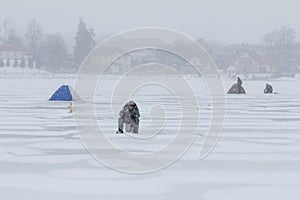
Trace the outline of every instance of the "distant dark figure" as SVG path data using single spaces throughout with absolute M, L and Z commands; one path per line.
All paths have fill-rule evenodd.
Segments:
M 273 93 L 273 89 L 271 85 L 267 83 L 266 84 L 266 88 L 265 86 L 264 93 L 268 94 L 266 93 Z
M 238 76 L 237 81 L 238 82 L 232 85 L 232 86 L 227 93 L 228 94 L 244 94 L 246 93 L 244 88 L 242 86 L 242 81 Z
M 238 76 L 237 78 L 237 88 L 238 86 L 237 90 L 238 88 L 238 93 L 241 93 L 242 89 L 241 90 L 242 86 L 242 81 Z
M 139 119 L 140 115 L 139 110 L 135 102 L 131 101 L 128 102 L 128 103 L 124 105 L 123 109 L 121 110 L 119 114 L 120 116 L 118 120 L 118 131 L 115 133 L 123 133 L 123 128 L 125 123 L 125 128 L 126 132 L 129 132 L 138 133 L 139 125 Z

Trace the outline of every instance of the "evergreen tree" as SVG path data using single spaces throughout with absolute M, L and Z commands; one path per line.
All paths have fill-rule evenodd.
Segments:
M 24 68 L 26 65 L 24 57 L 23 56 L 20 63 L 20 67 Z
M 14 60 L 13 67 L 18 67 L 19 66 L 18 61 L 16 58 Z
M 0 67 L 4 67 L 4 63 L 2 58 L 0 58 Z
M 81 64 L 81 63 L 88 54 L 95 46 L 96 43 L 94 39 L 95 35 L 94 30 L 92 29 L 87 29 L 86 24 L 83 20 L 81 17 L 77 29 L 77 33 L 75 38 L 76 42 L 76 44 L 74 48 L 74 59 L 77 64 Z
M 6 61 L 6 66 L 8 66 L 9 68 L 10 64 L 10 60 L 9 57 Z

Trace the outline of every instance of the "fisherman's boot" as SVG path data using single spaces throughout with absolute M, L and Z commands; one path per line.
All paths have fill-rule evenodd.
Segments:
M 119 118 L 118 121 L 118 131 L 115 133 L 120 134 L 124 133 L 123 132 L 123 126 L 124 120 L 121 118 Z
M 119 128 L 117 132 L 116 130 L 116 134 L 123 134 L 123 130 Z

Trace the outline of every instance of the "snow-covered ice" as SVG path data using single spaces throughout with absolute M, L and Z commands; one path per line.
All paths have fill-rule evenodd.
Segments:
M 237 199 L 249 200 L 258 199 L 300 199 L 300 87 L 300 78 L 270 81 L 278 94 L 264 95 L 263 90 L 266 81 L 244 81 L 244 85 L 247 95 L 226 95 L 226 116 L 222 135 L 213 151 L 204 159 L 198 159 L 203 137 L 210 123 L 211 109 L 210 100 L 202 81 L 196 77 L 190 77 L 189 81 L 195 90 L 199 105 L 200 128 L 196 139 L 191 147 L 185 155 L 171 166 L 153 173 L 137 175 L 118 172 L 106 167 L 98 162 L 83 148 L 77 132 L 72 114 L 68 113 L 68 102 L 49 102 L 48 98 L 62 84 L 74 85 L 74 76 L 52 76 L 36 76 L 20 78 L 12 77 L 1 77 L 0 82 L 0 189 L 1 199 L 28 199 L 32 200 L 39 199 L 131 199 L 169 199 L 173 200 L 178 199 L 228 200 Z M 152 151 L 165 145 L 174 137 L 173 133 L 176 129 L 176 121 L 179 116 L 176 100 L 164 90 L 152 89 L 157 95 L 149 95 L 149 88 L 147 93 L 142 91 L 136 94 L 135 99 L 141 110 L 141 126 L 146 125 L 151 120 L 148 112 L 154 102 L 168 109 L 171 114 L 167 116 L 165 131 L 152 142 L 131 143 L 127 135 L 115 135 L 116 127 L 116 120 L 109 115 L 109 98 L 105 95 L 110 93 L 114 77 L 109 77 L 103 82 L 107 87 L 98 94 L 96 104 L 98 119 L 103 122 L 104 131 L 108 138 L 119 146 L 131 151 L 139 150 Z M 231 86 L 233 80 L 224 80 L 225 91 Z M 125 102 L 120 103 L 120 110 Z

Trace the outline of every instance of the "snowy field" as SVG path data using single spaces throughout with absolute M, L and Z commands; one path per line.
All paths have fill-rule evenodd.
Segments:
M 199 153 L 203 139 L 210 122 L 211 110 L 210 100 L 202 81 L 198 78 L 188 78 L 195 91 L 199 105 L 200 128 L 195 141 L 187 153 L 171 166 L 153 173 L 138 175 L 118 172 L 104 166 L 98 162 L 83 148 L 77 132 L 72 114 L 68 113 L 68 102 L 51 102 L 47 101 L 53 92 L 62 84 L 74 85 L 74 77 L 70 76 L 35 76 L 22 78 L 14 77 L 9 78 L 1 77 L 0 98 L 0 198 L 4 200 L 42 200 L 113 199 L 149 199 L 174 200 L 179 199 L 224 200 L 283 199 L 296 200 L 300 198 L 300 79 L 296 78 L 269 81 L 278 94 L 264 95 L 263 91 L 266 81 L 244 81 L 244 85 L 247 95 L 226 95 L 226 117 L 222 135 L 213 151 L 204 159 L 199 159 Z M 175 99 L 166 91 L 155 88 L 139 91 L 134 98 L 141 110 L 141 128 L 149 123 L 149 110 L 154 103 L 161 105 L 169 111 L 166 121 L 165 134 L 157 135 L 156 143 L 130 143 L 127 135 L 115 135 L 116 127 L 116 119 L 110 116 L 109 98 L 105 95 L 111 91 L 113 77 L 103 80 L 104 90 L 99 91 L 96 102 L 98 120 L 104 124 L 104 132 L 111 141 L 129 151 L 142 150 L 152 151 L 167 143 L 173 136 L 178 118 L 178 111 Z M 225 91 L 231 86 L 233 80 L 224 80 Z M 153 96 L 149 91 L 156 92 Z M 120 108 L 125 102 L 120 102 Z

